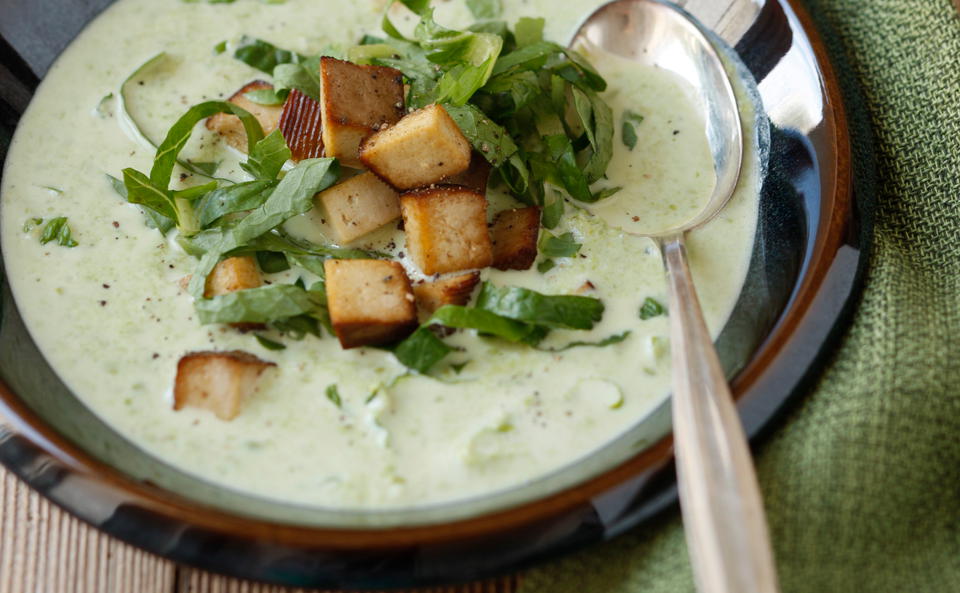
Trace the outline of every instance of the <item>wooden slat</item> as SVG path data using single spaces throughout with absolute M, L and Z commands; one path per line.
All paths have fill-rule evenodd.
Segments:
M 308 591 L 301 589 L 290 589 L 235 580 L 187 568 L 180 568 L 180 575 L 178 593 L 337 593 L 333 591 Z M 514 593 L 519 589 L 520 577 L 512 576 L 468 585 L 453 587 L 440 587 L 421 589 L 415 592 L 411 591 L 406 593 Z M 390 592 L 372 592 L 375 593 L 405 593 L 394 591 Z
M 0 593 L 110 593 L 115 592 L 172 593 L 176 584 L 176 569 L 173 564 L 120 543 L 85 525 L 44 500 L 8 473 L 0 469 Z
M 240 581 L 184 567 L 180 567 L 117 541 L 89 527 L 46 501 L 0 467 L 0 593 L 309 593 L 301 589 L 290 589 Z M 424 589 L 416 593 L 515 593 L 519 588 L 519 577 L 508 577 L 459 587 L 443 587 Z

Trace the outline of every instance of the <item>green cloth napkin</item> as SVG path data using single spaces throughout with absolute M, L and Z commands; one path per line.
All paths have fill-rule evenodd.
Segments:
M 895 592 L 954 593 L 960 591 L 960 100 L 960 18 L 950 0 L 806 0 L 827 42 L 848 91 L 860 188 L 876 203 L 875 238 L 858 312 L 815 388 L 793 407 L 780 428 L 758 448 L 758 469 L 784 592 Z M 670 593 L 694 591 L 679 515 L 675 513 L 614 541 L 530 572 L 522 593 Z M 872 131 L 877 170 L 868 167 Z

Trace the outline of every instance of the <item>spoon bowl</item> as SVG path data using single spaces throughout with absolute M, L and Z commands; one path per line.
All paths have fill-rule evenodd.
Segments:
M 737 99 L 723 63 L 713 45 L 694 21 L 674 5 L 656 0 L 621 0 L 606 4 L 590 15 L 577 32 L 571 43 L 571 48 L 583 45 L 596 48 L 629 60 L 669 71 L 681 79 L 692 92 L 695 103 L 705 116 L 705 132 L 714 163 L 716 183 L 710 197 L 695 216 L 678 226 L 647 232 L 644 236 L 665 237 L 692 230 L 709 222 L 721 211 L 733 194 L 739 180 L 742 166 L 743 142 L 741 119 Z M 638 233 L 617 223 L 613 217 L 605 217 L 612 225 L 632 234 Z
M 673 383 L 672 414 L 679 491 L 688 548 L 698 590 L 702 593 L 776 593 L 779 588 L 760 491 L 744 431 L 704 318 L 690 271 L 685 246 L 686 233 L 712 220 L 732 197 L 740 177 L 743 154 L 742 126 L 735 94 L 723 64 L 710 40 L 691 17 L 673 4 L 660 0 L 616 0 L 596 10 L 582 25 L 570 45 L 598 49 L 637 62 L 665 69 L 685 80 L 703 114 L 716 180 L 712 193 L 697 214 L 679 225 L 645 234 L 659 244 L 667 274 Z M 627 233 L 638 235 L 617 222 L 624 220 L 621 212 L 605 211 L 597 216 Z

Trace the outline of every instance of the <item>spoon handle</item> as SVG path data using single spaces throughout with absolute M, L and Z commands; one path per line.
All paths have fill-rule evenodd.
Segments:
M 779 589 L 761 496 L 747 441 L 733 399 L 704 319 L 689 268 L 683 234 L 661 239 L 660 246 L 667 272 L 674 390 L 672 410 L 680 498 L 687 543 L 699 593 L 776 593 Z

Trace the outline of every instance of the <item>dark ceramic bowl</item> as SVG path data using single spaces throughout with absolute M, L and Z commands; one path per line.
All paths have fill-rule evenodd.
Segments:
M 408 512 L 342 513 L 282 504 L 218 487 L 164 464 L 140 450 L 100 421 L 68 390 L 46 362 L 24 326 L 7 286 L 3 285 L 0 338 L 0 415 L 9 419 L 9 428 L 0 427 L 0 461 L 43 495 L 89 523 L 129 543 L 180 562 L 244 578 L 301 586 L 380 588 L 458 582 L 505 573 L 635 528 L 676 501 L 668 404 L 586 460 L 510 492 Z M 754 253 L 746 284 L 733 314 L 717 342 L 748 432 L 756 437 L 793 393 L 799 392 L 830 349 L 854 298 L 868 239 L 865 210 L 855 198 L 851 169 L 851 149 L 839 83 L 808 16 L 793 0 L 733 1 L 725 12 L 718 0 L 687 1 L 686 8 L 736 51 L 768 119 L 760 127 L 766 169 Z M 0 56 L 0 114 L 6 124 L 0 147 L 9 141 L 9 128 L 51 61 L 108 0 L 86 1 L 35 0 L 0 5 Z M 377 527 L 360 527 L 375 515 Z

